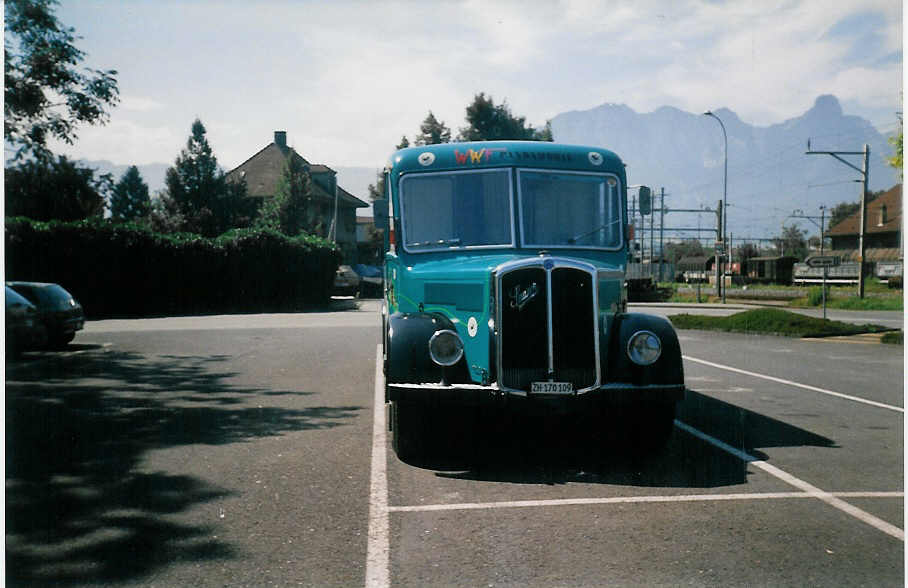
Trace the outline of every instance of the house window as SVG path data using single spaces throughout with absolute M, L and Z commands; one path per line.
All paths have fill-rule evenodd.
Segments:
M 880 209 L 880 213 L 878 226 L 884 226 L 888 221 L 888 212 L 887 207 L 884 203 Z

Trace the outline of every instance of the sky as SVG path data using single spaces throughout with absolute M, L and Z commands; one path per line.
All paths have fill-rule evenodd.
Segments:
M 172 163 L 186 143 L 193 120 L 200 119 L 207 129 L 209 142 L 221 166 L 231 170 L 272 141 L 274 130 L 286 130 L 289 144 L 312 163 L 381 168 L 403 134 L 413 138 L 430 110 L 456 133 L 464 124 L 464 108 L 482 91 L 538 128 L 560 112 L 590 109 L 604 103 L 622 103 L 641 113 L 667 105 L 691 112 L 728 107 L 749 123 L 766 127 L 803 114 L 820 94 L 835 94 L 846 113 L 865 117 L 884 133 L 894 131 L 902 105 L 902 0 L 598 1 L 593 0 L 453 1 L 200 1 L 61 0 L 56 16 L 81 37 L 76 46 L 86 52 L 85 66 L 117 70 L 121 101 L 104 127 L 81 127 L 76 145 L 52 145 L 53 150 L 80 159 L 112 161 L 117 164 Z

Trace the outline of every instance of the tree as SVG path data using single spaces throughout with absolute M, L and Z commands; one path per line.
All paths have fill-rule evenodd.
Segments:
M 844 202 L 837 205 L 830 210 L 830 218 L 828 228 L 830 229 L 841 222 L 846 218 L 857 212 L 860 208 L 860 203 L 856 202 Z
M 303 232 L 314 234 L 319 233 L 315 211 L 310 177 L 301 159 L 291 155 L 286 162 L 274 196 L 265 200 L 260 215 L 256 222 L 256 226 L 277 230 L 289 236 L 295 236 Z
M 830 218 L 827 230 L 833 227 L 860 210 L 860 202 L 844 202 L 838 204 L 830 210 Z M 885 193 L 885 190 L 875 192 L 867 191 L 865 199 L 868 204 L 881 195 Z
M 738 247 L 733 256 L 742 262 L 742 263 L 751 258 L 758 257 L 760 256 L 760 250 L 754 243 L 745 243 Z
M 111 217 L 115 220 L 122 220 L 129 221 L 144 218 L 149 214 L 151 206 L 148 186 L 143 180 L 136 166 L 130 166 L 113 188 L 111 199 Z
M 60 220 L 66 221 L 79 220 L 103 214 L 105 198 L 111 188 L 112 178 L 108 173 L 95 178 L 94 170 L 80 166 L 60 155 L 56 160 L 49 158 L 32 159 L 5 170 L 5 215 L 10 216 L 25 216 L 39 221 Z
M 783 228 L 781 236 L 773 239 L 775 245 L 779 251 L 779 255 L 792 256 L 801 259 L 806 258 L 808 251 L 806 237 L 806 233 L 796 225 L 791 225 Z
M 554 141 L 553 136 L 551 125 L 551 120 L 547 120 L 545 126 L 541 129 L 535 131 L 535 140 L 539 141 L 552 142 Z
M 405 135 L 402 135 L 400 143 L 394 148 L 397 150 L 407 148 L 411 145 L 409 141 Z
M 377 171 L 377 175 L 375 184 L 370 184 L 368 187 L 368 198 L 372 201 L 379 200 L 385 198 L 385 175 L 381 170 Z
M 451 130 L 442 122 L 437 120 L 431 110 L 430 110 L 420 127 L 420 134 L 416 136 L 414 143 L 418 146 L 448 143 L 451 141 Z
M 682 257 L 706 257 L 707 254 L 702 245 L 698 240 L 692 239 L 680 242 L 669 242 L 664 245 L 664 259 L 669 262 L 675 264 L 679 262 Z
M 197 118 L 193 123 L 187 145 L 175 161 L 174 166 L 168 169 L 165 176 L 166 192 L 161 199 L 160 213 L 182 221 L 175 224 L 182 230 L 200 233 L 205 236 L 216 236 L 229 229 L 249 226 L 253 221 L 255 214 L 255 205 L 248 197 L 245 182 L 227 182 L 225 174 L 219 167 L 207 140 L 205 127 Z
M 903 176 L 903 131 L 900 127 L 899 133 L 888 139 L 889 142 L 895 150 L 893 156 L 887 159 L 888 164 L 897 169 L 899 174 L 900 180 Z
M 74 45 L 74 29 L 65 27 L 54 15 L 55 0 L 8 0 L 5 6 L 4 139 L 16 148 L 15 160 L 20 160 L 27 155 L 46 160 L 53 158 L 47 147 L 48 139 L 57 139 L 71 145 L 77 137 L 76 127 L 79 123 L 104 124 L 110 119 L 106 110 L 120 102 L 115 70 L 77 69 L 86 55 Z
M 476 94 L 473 101 L 466 109 L 466 120 L 468 126 L 460 129 L 458 140 L 463 141 L 498 140 L 551 140 L 551 129 L 549 124 L 541 131 L 537 131 L 531 125 L 527 126 L 525 117 L 513 116 L 506 102 L 495 106 L 492 96 L 486 97 L 484 93 Z

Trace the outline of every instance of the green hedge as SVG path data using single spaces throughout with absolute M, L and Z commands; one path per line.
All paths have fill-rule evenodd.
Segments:
M 5 245 L 6 280 L 54 282 L 63 286 L 82 304 L 89 318 L 124 316 L 134 317 L 215 313 L 301 310 L 327 303 L 340 255 L 336 247 L 326 240 L 307 235 L 291 238 L 275 231 L 247 229 L 231 231 L 215 239 L 207 239 L 195 234 L 160 234 L 135 224 L 96 219 L 74 222 L 37 222 L 24 218 L 6 218 Z

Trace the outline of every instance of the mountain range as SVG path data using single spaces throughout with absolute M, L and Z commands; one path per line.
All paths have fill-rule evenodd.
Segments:
M 818 231 L 809 220 L 789 218 L 796 209 L 803 216 L 819 216 L 821 204 L 831 208 L 841 202 L 859 200 L 861 173 L 826 154 L 806 155 L 806 150 L 862 152 L 865 144 L 870 145 L 869 190 L 876 191 L 890 188 L 899 181 L 897 171 L 884 161 L 893 151 L 886 138 L 865 119 L 844 114 L 836 97 L 822 94 L 805 114 L 764 128 L 746 123 L 727 107 L 713 111 L 727 133 L 728 180 L 727 184 L 728 230 L 733 236 L 754 238 L 780 234 L 782 224 L 798 223 L 809 235 Z M 723 195 L 725 143 L 722 128 L 716 119 L 666 106 L 649 113 L 639 113 L 623 104 L 604 104 L 593 109 L 561 113 L 552 119 L 553 136 L 557 142 L 597 145 L 617 152 L 627 166 L 628 185 L 645 184 L 657 191 L 665 187 L 665 206 L 669 209 L 715 208 Z M 698 220 L 705 226 L 716 221 L 713 214 L 669 213 L 665 220 L 665 227 L 696 227 Z M 860 170 L 863 162 L 863 155 L 840 156 Z
M 728 179 L 727 186 L 729 232 L 736 238 L 778 236 L 782 225 L 797 223 L 810 235 L 817 231 L 812 221 L 790 217 L 796 209 L 806 216 L 818 216 L 821 204 L 831 208 L 840 203 L 859 200 L 861 173 L 826 154 L 806 155 L 809 140 L 810 150 L 861 152 L 865 143 L 870 147 L 869 188 L 874 191 L 889 189 L 899 181 L 898 172 L 885 162 L 893 150 L 883 135 L 866 119 L 844 114 L 836 97 L 822 94 L 808 111 L 797 117 L 764 128 L 744 122 L 728 107 L 713 111 L 722 122 L 727 134 Z M 588 110 L 566 112 L 551 118 L 554 139 L 558 142 L 602 146 L 615 152 L 626 162 L 629 185 L 648 184 L 657 194 L 665 188 L 666 227 L 707 227 L 714 223 L 714 214 L 672 213 L 672 209 L 714 208 L 723 196 L 724 141 L 721 126 L 713 118 L 667 106 L 648 113 L 639 113 L 624 104 L 604 104 Z M 355 196 L 368 202 L 368 184 L 375 184 L 377 168 L 331 166 L 338 172 L 338 183 Z M 157 163 L 137 166 L 153 194 L 164 188 L 164 175 L 169 165 Z M 129 166 L 104 161 L 82 161 L 87 165 L 119 179 Z M 841 157 L 860 169 L 863 161 L 861 154 Z M 359 209 L 358 214 L 372 214 L 370 209 Z

